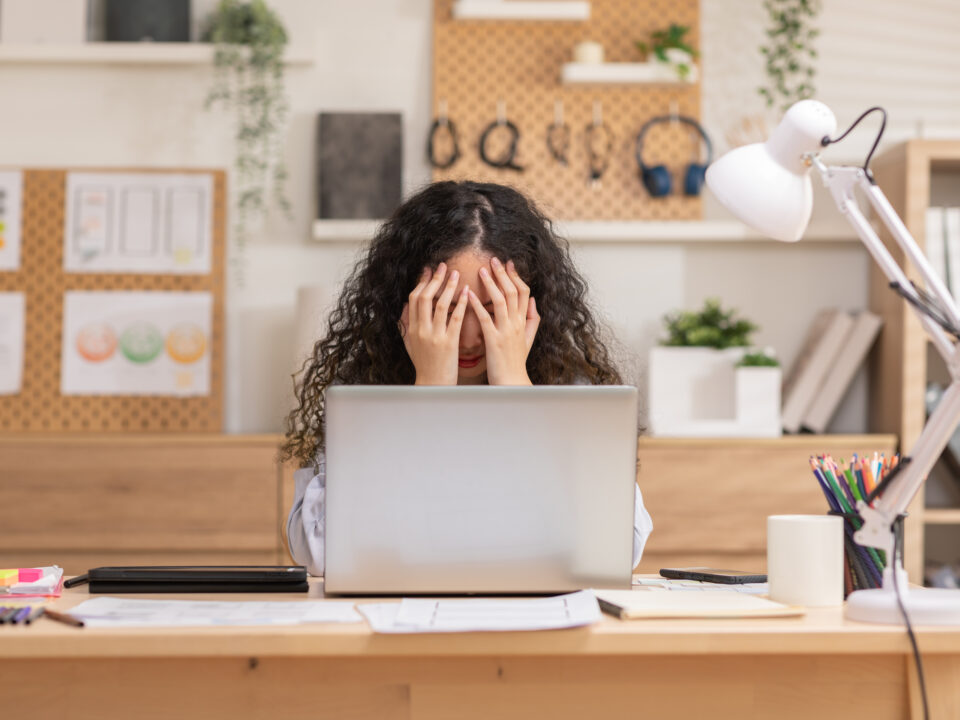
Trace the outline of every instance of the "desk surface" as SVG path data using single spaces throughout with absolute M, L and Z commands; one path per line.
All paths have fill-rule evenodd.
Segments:
M 567 656 L 625 655 L 688 655 L 877 654 L 902 655 L 910 652 L 909 641 L 902 627 L 856 623 L 843 618 L 841 608 L 818 608 L 799 618 L 707 620 L 644 620 L 622 621 L 607 616 L 597 625 L 572 630 L 494 633 L 375 635 L 365 623 L 304 625 L 279 627 L 108 629 L 74 628 L 45 618 L 30 627 L 6 626 L 0 629 L 0 659 L 30 658 L 209 657 L 246 657 L 251 655 L 303 657 L 434 657 L 562 655 Z M 323 599 L 322 580 L 311 580 L 310 594 L 206 594 L 122 595 L 131 598 L 237 600 L 260 600 Z M 917 634 L 923 653 L 960 653 L 960 628 L 918 628 Z M 90 597 L 86 585 L 67 591 L 49 607 L 63 611 Z M 356 602 L 380 602 L 384 599 L 360 599 Z

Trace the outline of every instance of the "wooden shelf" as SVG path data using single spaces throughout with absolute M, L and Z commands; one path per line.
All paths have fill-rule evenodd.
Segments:
M 658 243 L 695 242 L 778 242 L 760 234 L 737 221 L 556 221 L 555 226 L 560 235 L 573 242 Z M 383 220 L 315 220 L 313 226 L 312 239 L 325 242 L 344 241 L 362 241 L 371 239 Z M 859 242 L 851 227 L 844 223 L 809 227 L 803 240 L 821 242 Z
M 498 20 L 521 21 L 586 21 L 590 19 L 590 2 L 581 0 L 556 0 L 552 1 L 538 0 L 533 2 L 521 0 L 456 0 L 452 9 L 452 17 L 456 20 Z
M 642 63 L 565 63 L 562 68 L 561 79 L 564 84 L 651 84 L 690 85 L 692 81 L 679 79 L 674 68 L 668 64 L 657 62 L 646 62 Z
M 960 525 L 960 508 L 926 508 L 924 511 L 924 523 L 927 525 Z
M 74 44 L 0 44 L 0 63 L 43 64 L 126 64 L 181 65 L 213 64 L 214 46 L 208 43 L 124 42 L 91 42 Z M 285 60 L 288 65 L 313 65 L 314 59 L 311 54 L 300 51 L 287 52 Z

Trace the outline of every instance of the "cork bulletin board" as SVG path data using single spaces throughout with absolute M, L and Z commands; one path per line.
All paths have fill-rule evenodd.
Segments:
M 448 170 L 434 170 L 433 179 L 472 179 L 509 184 L 530 194 L 548 214 L 561 219 L 657 219 L 699 219 L 702 215 L 701 199 L 682 196 L 682 170 L 704 152 L 685 125 L 657 125 L 647 133 L 644 154 L 646 165 L 665 164 L 673 176 L 673 194 L 652 199 L 640 182 L 634 149 L 636 135 L 647 119 L 673 111 L 700 120 L 700 82 L 680 84 L 563 85 L 560 80 L 562 64 L 572 61 L 573 46 L 587 39 L 603 44 L 606 62 L 639 62 L 643 59 L 634 44 L 638 40 L 649 42 L 650 33 L 676 23 L 691 28 L 686 37 L 694 48 L 699 48 L 699 0 L 591 0 L 591 17 L 587 22 L 453 20 L 451 10 L 454 0 L 434 0 L 433 115 L 444 101 L 458 132 L 462 157 Z M 484 128 L 497 117 L 497 101 L 505 102 L 506 116 L 521 132 L 517 160 L 525 172 L 491 168 L 479 158 L 478 143 Z M 595 100 L 601 104 L 603 122 L 613 133 L 613 153 L 599 187 L 590 187 L 585 127 L 593 121 Z M 555 101 L 562 100 L 564 119 L 570 128 L 569 164 L 565 167 L 553 160 L 546 144 L 546 128 L 554 121 Z M 507 143 L 496 146 L 493 136 L 487 145 L 494 157 Z M 702 56 L 696 61 L 702 73 Z
M 0 290 L 24 292 L 26 304 L 23 386 L 19 394 L 0 397 L 0 432 L 180 432 L 187 431 L 218 432 L 222 429 L 224 344 L 224 266 L 226 231 L 226 179 L 224 171 L 202 170 L 86 169 L 81 172 L 126 172 L 208 173 L 213 180 L 211 272 L 193 275 L 98 273 L 66 273 L 63 268 L 66 179 L 67 169 L 23 170 L 23 195 L 20 268 L 13 272 L 0 272 Z M 64 293 L 71 290 L 208 291 L 213 299 L 212 335 L 210 341 L 211 374 L 209 395 L 193 397 L 159 396 L 61 396 L 61 345 Z

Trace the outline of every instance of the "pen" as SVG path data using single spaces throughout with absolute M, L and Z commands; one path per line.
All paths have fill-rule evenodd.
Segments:
M 3 624 L 7 622 L 12 620 L 13 616 L 18 612 L 19 608 L 15 607 L 7 607 L 0 615 L 0 624 Z
M 44 614 L 44 607 L 40 606 L 34 608 L 30 614 L 23 620 L 24 624 L 28 625 L 39 618 L 40 616 Z
M 54 611 L 48 609 L 44 609 L 43 615 L 53 620 L 75 627 L 84 627 L 84 623 L 83 621 L 68 614 Z
M 13 617 L 11 622 L 14 624 L 18 624 L 22 621 L 30 614 L 31 608 L 30 606 L 25 606 L 20 608 Z

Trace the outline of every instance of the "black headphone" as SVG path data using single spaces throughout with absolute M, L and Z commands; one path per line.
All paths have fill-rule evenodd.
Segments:
M 707 161 L 702 164 L 694 162 L 688 165 L 684 174 L 684 194 L 690 196 L 698 196 L 704 183 L 705 172 L 712 159 L 712 144 L 704 129 L 696 120 L 687 116 L 675 115 L 654 117 L 643 125 L 636 139 L 636 159 L 640 169 L 640 178 L 644 186 L 652 197 L 662 197 L 670 194 L 672 183 L 670 174 L 665 165 L 647 166 L 642 160 L 643 138 L 651 126 L 668 122 L 681 122 L 694 128 L 702 138 L 707 148 Z

